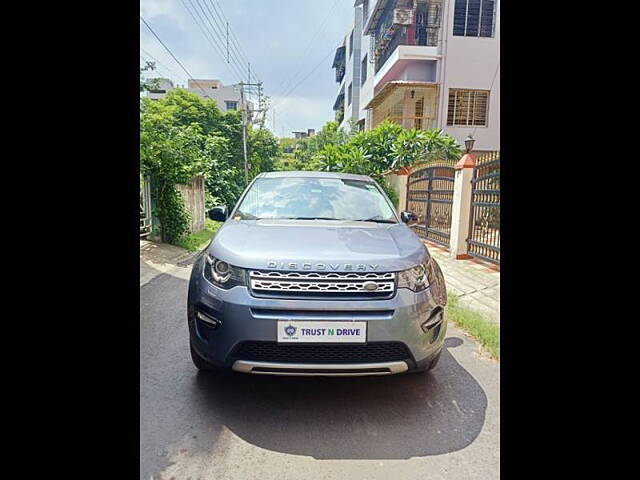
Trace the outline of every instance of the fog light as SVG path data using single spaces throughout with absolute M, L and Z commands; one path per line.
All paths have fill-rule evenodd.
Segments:
M 424 333 L 428 333 L 430 329 L 442 323 L 444 316 L 444 311 L 439 308 L 434 311 L 427 320 L 422 324 L 421 323 L 421 328 Z
M 222 322 L 215 318 L 208 315 L 201 311 L 197 310 L 195 316 L 200 320 L 215 329 L 222 325 Z

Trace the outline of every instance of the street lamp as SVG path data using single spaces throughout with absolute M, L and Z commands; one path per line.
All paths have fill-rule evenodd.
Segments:
M 469 135 L 464 141 L 466 149 L 466 153 L 469 153 L 473 148 L 475 141 L 471 135 Z

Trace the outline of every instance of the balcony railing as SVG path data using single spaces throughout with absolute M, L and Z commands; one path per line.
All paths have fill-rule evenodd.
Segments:
M 425 46 L 438 47 L 440 30 L 442 6 L 442 0 L 430 0 L 422 3 L 392 1 L 388 3 L 378 21 L 374 36 L 376 61 L 375 66 L 376 74 L 399 45 Z M 398 7 L 405 7 L 412 4 L 412 22 L 408 24 L 395 23 L 394 10 Z
M 341 82 L 345 74 L 345 47 L 341 45 L 336 51 L 332 67 L 336 69 L 336 82 L 339 83 Z
M 408 36 L 409 30 L 405 27 L 400 27 L 395 29 L 394 33 L 390 35 L 389 39 L 385 41 L 383 36 L 381 40 L 375 39 L 380 44 L 376 49 L 376 57 L 375 72 L 377 73 L 396 49 L 399 45 L 428 46 L 438 46 L 438 35 L 439 27 L 416 26 L 415 30 L 415 35 Z
M 385 120 L 391 121 L 393 123 L 397 124 L 406 128 L 415 128 L 421 130 L 426 130 L 430 129 L 435 128 L 435 119 L 430 117 L 402 116 L 388 116 L 374 123 L 373 127 L 377 126 L 380 123 Z

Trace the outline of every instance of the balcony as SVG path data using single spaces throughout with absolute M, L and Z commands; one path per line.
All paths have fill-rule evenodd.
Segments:
M 345 68 L 345 46 L 340 46 L 336 51 L 332 67 L 336 69 L 336 82 L 340 83 L 344 77 L 346 69 Z
M 394 52 L 401 46 L 428 47 L 432 47 L 423 52 L 431 56 L 437 56 L 438 52 L 438 46 L 437 41 L 430 41 L 433 37 L 437 38 L 437 33 L 426 33 L 427 28 L 423 27 L 424 36 L 420 37 L 414 34 L 408 29 L 400 28 L 395 30 L 393 34 L 385 40 L 386 36 L 376 40 L 375 55 L 375 71 L 377 74 Z M 417 49 L 415 52 L 419 54 L 422 49 Z M 420 30 L 416 29 L 416 33 L 420 34 Z
M 438 93 L 438 85 L 430 82 L 391 81 L 386 84 L 364 108 L 372 110 L 372 128 L 387 120 L 407 128 L 428 129 L 434 128 L 436 124 Z
M 335 116 L 335 120 L 341 123 L 344 117 L 344 86 L 338 95 L 334 104 L 333 109 L 336 113 Z
M 409 0 L 380 0 L 375 4 L 375 9 L 365 27 L 365 34 L 372 35 L 373 53 L 375 60 L 375 72 L 378 73 L 400 46 L 423 47 L 428 47 L 431 55 L 438 55 L 439 49 L 441 19 L 443 7 L 442 0 L 429 0 L 425 1 Z

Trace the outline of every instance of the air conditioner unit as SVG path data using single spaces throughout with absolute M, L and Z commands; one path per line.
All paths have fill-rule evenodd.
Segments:
M 413 9 L 401 8 L 394 9 L 393 22 L 394 24 L 403 25 L 413 25 L 413 13 L 414 13 Z

